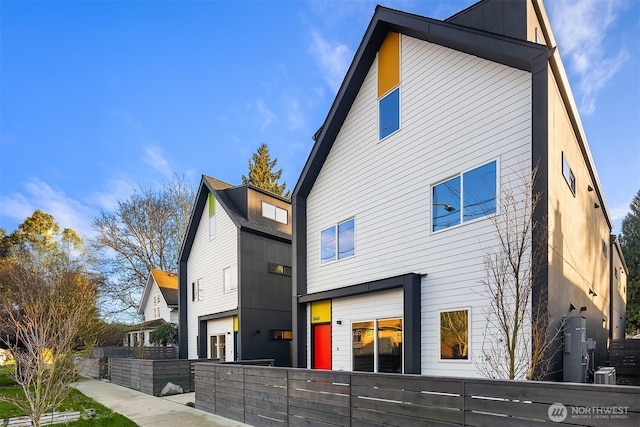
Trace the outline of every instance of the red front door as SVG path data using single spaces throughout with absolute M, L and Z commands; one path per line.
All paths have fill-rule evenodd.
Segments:
M 331 370 L 331 323 L 327 324 L 323 324 L 313 325 L 313 344 L 312 369 L 322 369 Z

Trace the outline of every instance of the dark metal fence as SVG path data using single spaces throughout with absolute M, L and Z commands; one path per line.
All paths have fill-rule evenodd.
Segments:
M 609 359 L 610 365 L 616 368 L 616 375 L 640 376 L 640 339 L 629 339 L 627 340 L 612 340 L 609 349 Z
M 254 426 L 426 426 L 541 426 L 564 425 L 637 427 L 640 423 L 640 388 L 604 385 L 431 377 L 412 375 L 378 374 L 201 363 L 195 363 L 195 404 L 196 408 Z

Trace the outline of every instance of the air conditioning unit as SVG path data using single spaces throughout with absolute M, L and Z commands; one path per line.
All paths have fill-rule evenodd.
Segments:
M 604 367 L 596 371 L 594 375 L 594 384 L 601 384 L 616 385 L 616 378 L 615 367 Z

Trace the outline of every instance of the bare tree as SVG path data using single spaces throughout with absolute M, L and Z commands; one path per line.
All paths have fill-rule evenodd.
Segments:
M 502 182 L 498 213 L 492 218 L 497 244 L 483 249 L 483 259 L 486 276 L 482 282 L 490 301 L 485 310 L 486 327 L 483 338 L 481 357 L 474 360 L 481 374 L 491 378 L 514 379 L 542 379 L 548 374 L 551 366 L 553 343 L 562 329 L 553 329 L 549 317 L 547 295 L 541 291 L 533 301 L 534 288 L 546 263 L 546 240 L 533 238 L 546 232 L 546 221 L 537 221 L 534 215 L 542 194 L 534 192 L 537 171 L 536 167 L 531 175 L 514 184 L 510 182 Z
M 78 344 L 78 338 L 88 339 L 90 332 L 85 326 L 95 324 L 97 317 L 95 303 L 97 295 L 97 285 L 78 260 L 82 260 L 81 256 L 75 257 L 82 242 L 72 230 L 68 229 L 61 232 L 51 215 L 36 211 L 13 233 L 4 239 L 8 250 L 0 260 L 0 284 L 2 288 L 2 297 L 0 301 L 0 329 L 3 333 L 0 342 L 11 350 L 15 361 L 14 379 L 21 387 L 26 399 L 17 399 L 0 396 L 2 400 L 8 400 L 26 413 L 34 426 L 39 426 L 43 413 L 57 409 L 68 393 L 70 382 L 74 380 L 73 351 Z
M 173 181 L 163 185 L 159 190 L 146 189 L 136 192 L 127 200 L 120 201 L 113 212 L 103 212 L 92 222 L 97 235 L 92 244 L 101 262 L 101 268 L 109 278 L 102 294 L 105 304 L 103 308 L 109 314 L 128 312 L 132 313 L 137 306 L 151 269 L 156 269 L 176 273 L 180 247 L 190 219 L 191 206 L 195 198 L 195 191 L 185 183 L 183 179 L 175 177 Z

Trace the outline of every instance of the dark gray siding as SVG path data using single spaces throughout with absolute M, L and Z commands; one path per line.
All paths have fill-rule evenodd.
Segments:
M 291 366 L 290 341 L 279 340 L 273 341 L 268 339 L 270 330 L 291 330 L 291 302 L 292 282 L 291 277 L 277 274 L 269 273 L 269 263 L 292 266 L 292 255 L 290 243 L 272 239 L 243 230 L 240 234 L 239 255 L 239 319 L 240 359 L 274 359 L 276 366 Z

